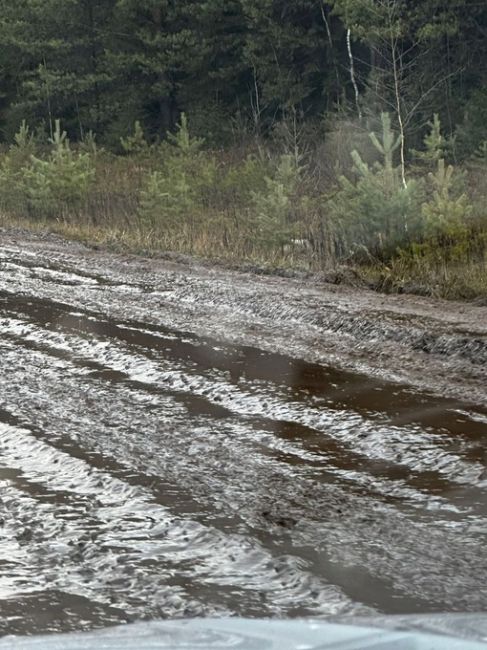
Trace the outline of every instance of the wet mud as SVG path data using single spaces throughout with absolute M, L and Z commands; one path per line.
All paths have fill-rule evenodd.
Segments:
M 54 240 L 22 240 L 4 236 L 0 256 L 0 634 L 92 629 L 126 621 L 194 616 L 311 617 L 376 615 L 386 613 L 475 612 L 487 609 L 487 383 L 487 308 L 414 299 L 391 298 L 273 278 L 98 253 Z

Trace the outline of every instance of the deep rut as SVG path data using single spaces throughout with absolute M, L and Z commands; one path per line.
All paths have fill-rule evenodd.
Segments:
M 382 612 L 477 611 L 487 607 L 487 415 L 481 404 L 440 397 L 400 384 L 300 358 L 289 326 L 289 354 L 256 345 L 255 331 L 246 344 L 218 336 L 218 329 L 232 318 L 220 305 L 216 272 L 206 331 L 196 332 L 195 323 L 204 318 L 197 298 L 175 269 L 141 278 L 87 267 L 86 258 L 0 247 L 0 628 L 4 633 L 80 629 L 145 618 L 235 614 L 246 616 L 318 616 Z M 249 333 L 261 326 L 252 313 L 254 296 L 249 285 L 234 318 L 244 318 Z M 477 355 L 472 377 L 485 372 L 483 357 Z M 467 363 L 474 346 L 469 344 L 459 362 Z M 482 349 L 482 332 L 472 334 Z M 212 274 L 203 281 L 211 288 Z

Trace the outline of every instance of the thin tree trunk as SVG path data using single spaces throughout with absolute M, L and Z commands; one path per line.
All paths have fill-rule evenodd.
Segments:
M 90 45 L 91 53 L 90 51 L 92 73 L 95 80 L 94 84 L 95 102 L 95 131 L 99 131 L 101 122 L 100 115 L 101 114 L 100 107 L 100 91 L 98 81 L 98 68 L 97 47 L 95 31 L 95 24 L 93 4 L 90 0 L 88 7 L 88 18 L 90 34 Z
M 322 18 L 327 34 L 331 55 L 332 60 L 335 73 L 336 81 L 336 90 L 337 102 L 339 105 L 340 97 L 340 79 L 338 67 L 334 49 L 333 44 L 332 36 L 328 20 L 326 14 L 324 4 L 323 2 L 321 5 L 321 12 Z
M 354 89 L 355 97 L 355 101 L 359 119 L 361 122 L 362 118 L 362 113 L 360 105 L 359 96 L 359 91 L 355 75 L 355 71 L 353 54 L 351 44 L 351 32 L 350 27 L 347 31 L 347 47 L 349 56 L 350 66 L 350 75 L 351 79 Z
M 404 123 L 402 114 L 400 90 L 400 71 L 398 67 L 397 52 L 397 48 L 396 43 L 392 37 L 391 40 L 391 51 L 393 66 L 394 88 L 395 95 L 397 116 L 400 133 L 400 155 L 401 177 L 404 188 L 407 188 L 407 184 L 405 168 L 405 140 Z
M 48 79 L 48 71 L 47 66 L 46 59 L 47 58 L 43 57 L 43 62 L 45 74 L 46 94 L 47 108 L 48 112 L 49 122 L 50 138 L 53 139 L 53 119 L 51 101 L 51 96 L 50 87 Z

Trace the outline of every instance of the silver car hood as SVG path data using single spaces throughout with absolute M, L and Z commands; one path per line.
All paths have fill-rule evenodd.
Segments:
M 0 650 L 112 650 L 388 650 L 479 650 L 487 648 L 487 615 L 459 615 L 409 616 L 337 620 L 330 622 L 311 620 L 261 620 L 232 618 L 228 619 L 199 619 L 138 623 L 84 633 L 61 634 L 29 637 L 3 637 L 0 641 Z

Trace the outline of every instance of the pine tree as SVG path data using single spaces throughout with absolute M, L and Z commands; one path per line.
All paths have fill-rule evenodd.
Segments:
M 35 0 L 24 0 L 14 5 L 7 0 L 1 0 L 0 46 L 8 61 L 15 62 L 15 95 L 4 112 L 4 122 L 7 132 L 14 132 L 23 118 L 35 123 L 43 122 L 52 136 L 55 118 L 60 117 L 74 136 L 81 137 L 91 129 L 100 131 L 109 118 L 103 98 L 106 86 L 111 80 L 106 67 L 105 52 L 112 10 L 116 0 L 50 0 L 40 3 Z

